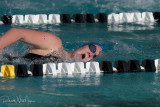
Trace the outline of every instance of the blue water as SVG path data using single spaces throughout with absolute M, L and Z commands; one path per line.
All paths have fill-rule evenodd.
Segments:
M 76 106 L 80 107 L 87 106 L 101 106 L 122 107 L 126 106 L 128 107 L 133 106 L 131 107 L 140 106 L 138 107 L 147 106 L 159 106 L 160 102 L 160 83 L 159 74 L 151 73 L 129 73 L 109 74 L 97 76 L 95 75 L 88 75 L 82 76 L 78 75 L 73 77 L 63 76 L 55 77 L 51 76 L 43 77 L 36 77 L 22 78 L 8 79 L 10 78 L 1 79 L 1 84 L 0 88 L 1 98 L 0 96 L 1 103 L 5 106 L 20 106 L 24 105 L 33 107 L 42 106 Z
M 0 78 L 0 105 L 5 107 L 16 106 L 65 106 L 79 106 L 77 107 L 86 106 L 109 106 L 113 107 L 136 106 L 142 107 L 143 106 L 159 106 L 160 102 L 160 73 L 143 72 L 143 73 L 123 73 L 99 75 L 92 74 L 90 75 L 74 75 L 72 78 L 65 75 L 55 77 L 51 76 L 22 78 Z M 105 50 L 102 56 L 96 57 L 95 61 L 109 60 L 113 62 L 116 60 L 124 60 L 137 59 L 141 61 L 146 58 L 155 59 L 159 58 L 160 52 L 160 24 L 156 23 L 152 24 L 138 24 L 134 23 L 130 24 L 123 23 L 125 24 L 89 23 L 82 24 L 76 23 L 71 24 L 49 25 L 0 25 L 0 36 L 11 28 L 18 27 L 26 28 L 54 33 L 56 35 L 61 38 L 64 48 L 68 50 L 76 49 L 80 45 L 90 42 L 98 42 L 104 44 Z M 76 13 L 97 13 L 102 12 L 106 13 L 135 12 L 135 11 L 144 12 L 148 11 L 152 12 L 160 10 L 160 0 L 113 0 L 83 0 L 79 1 L 75 0 L 53 0 L 55 1 L 47 0 L 0 0 L 0 15 L 27 14 L 40 14 L 63 13 L 67 13 L 71 14 Z M 23 61 L 20 59 L 12 61 L 7 60 L 4 56 L 6 54 L 13 56 L 18 56 L 23 55 L 30 46 L 20 42 L 11 45 L 0 52 L 0 64 L 4 64 L 10 62 L 15 64 L 20 63 L 31 64 L 31 62 Z

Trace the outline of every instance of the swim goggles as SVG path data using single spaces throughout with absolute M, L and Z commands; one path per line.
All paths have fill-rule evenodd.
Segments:
M 96 53 L 96 46 L 94 44 L 90 44 L 88 45 L 91 52 L 94 53 L 93 59 L 94 58 L 97 56 Z
M 94 58 L 97 56 L 96 53 L 96 46 L 94 45 L 97 45 L 101 47 L 103 52 L 104 47 L 103 46 L 103 45 L 100 44 L 95 42 L 91 42 L 93 43 L 88 43 L 81 46 L 79 47 L 82 47 L 88 45 L 91 52 L 94 53 L 93 59 Z

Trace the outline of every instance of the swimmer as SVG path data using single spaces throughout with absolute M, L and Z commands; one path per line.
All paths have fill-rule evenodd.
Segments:
M 33 48 L 29 50 L 27 55 L 25 56 L 30 56 L 32 57 L 37 56 L 44 57 L 48 56 L 52 56 L 53 53 L 63 53 L 65 57 L 66 58 L 70 58 L 75 60 L 76 61 L 81 61 L 86 62 L 91 60 L 97 56 L 98 55 L 102 53 L 103 47 L 103 46 L 97 43 L 92 43 L 86 44 L 82 46 L 75 50 L 71 51 L 65 51 L 62 45 L 62 42 L 60 38 L 55 35 L 51 33 L 39 31 L 29 29 L 21 28 L 13 28 L 11 29 L 0 37 L 0 50 L 1 50 L 6 47 L 18 41 L 21 41 L 28 44 L 33 46 Z M 54 54 L 54 56 L 59 57 L 64 57 L 60 54 Z

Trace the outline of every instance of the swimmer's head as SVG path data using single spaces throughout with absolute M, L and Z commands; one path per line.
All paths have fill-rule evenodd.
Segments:
M 81 61 L 86 62 L 91 60 L 97 56 L 101 54 L 102 54 L 103 49 L 104 49 L 102 45 L 98 43 L 92 42 L 94 43 L 91 43 L 85 44 L 81 46 L 77 49 L 74 51 L 73 50 L 72 57 L 72 58 L 76 60 L 77 61 Z

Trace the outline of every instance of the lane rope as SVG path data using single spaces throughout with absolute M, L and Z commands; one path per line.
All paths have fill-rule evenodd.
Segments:
M 93 23 L 97 22 L 104 23 L 149 23 L 160 22 L 160 12 L 133 12 L 129 13 L 120 13 L 118 14 L 114 13 L 108 14 L 104 13 L 92 14 L 89 13 L 85 14 L 72 14 L 74 15 L 66 14 L 48 14 L 50 15 L 44 14 L 35 14 L 17 15 L 5 15 L 1 16 L 1 20 L 0 24 L 51 24 L 68 23 L 74 23 L 72 22 L 81 23 Z
M 82 62 L 66 63 L 67 62 L 59 63 L 54 63 L 36 64 L 31 64 L 29 68 L 30 69 L 27 69 L 27 65 L 23 64 L 11 65 L 2 65 L 1 68 L 0 76 L 3 77 L 23 77 L 34 76 L 38 76 L 51 75 L 56 76 L 60 74 L 65 74 L 69 75 L 78 74 L 84 74 L 82 75 L 93 73 L 98 75 L 108 73 L 116 73 L 141 72 L 153 72 L 158 73 L 160 70 L 160 59 L 154 59 L 156 60 L 148 59 L 144 59 L 141 64 L 139 60 L 131 60 L 127 61 L 119 60 L 115 61 L 113 65 L 111 61 L 101 61 L 100 63 L 98 62 L 93 61 L 91 62 L 85 62 L 87 63 Z

